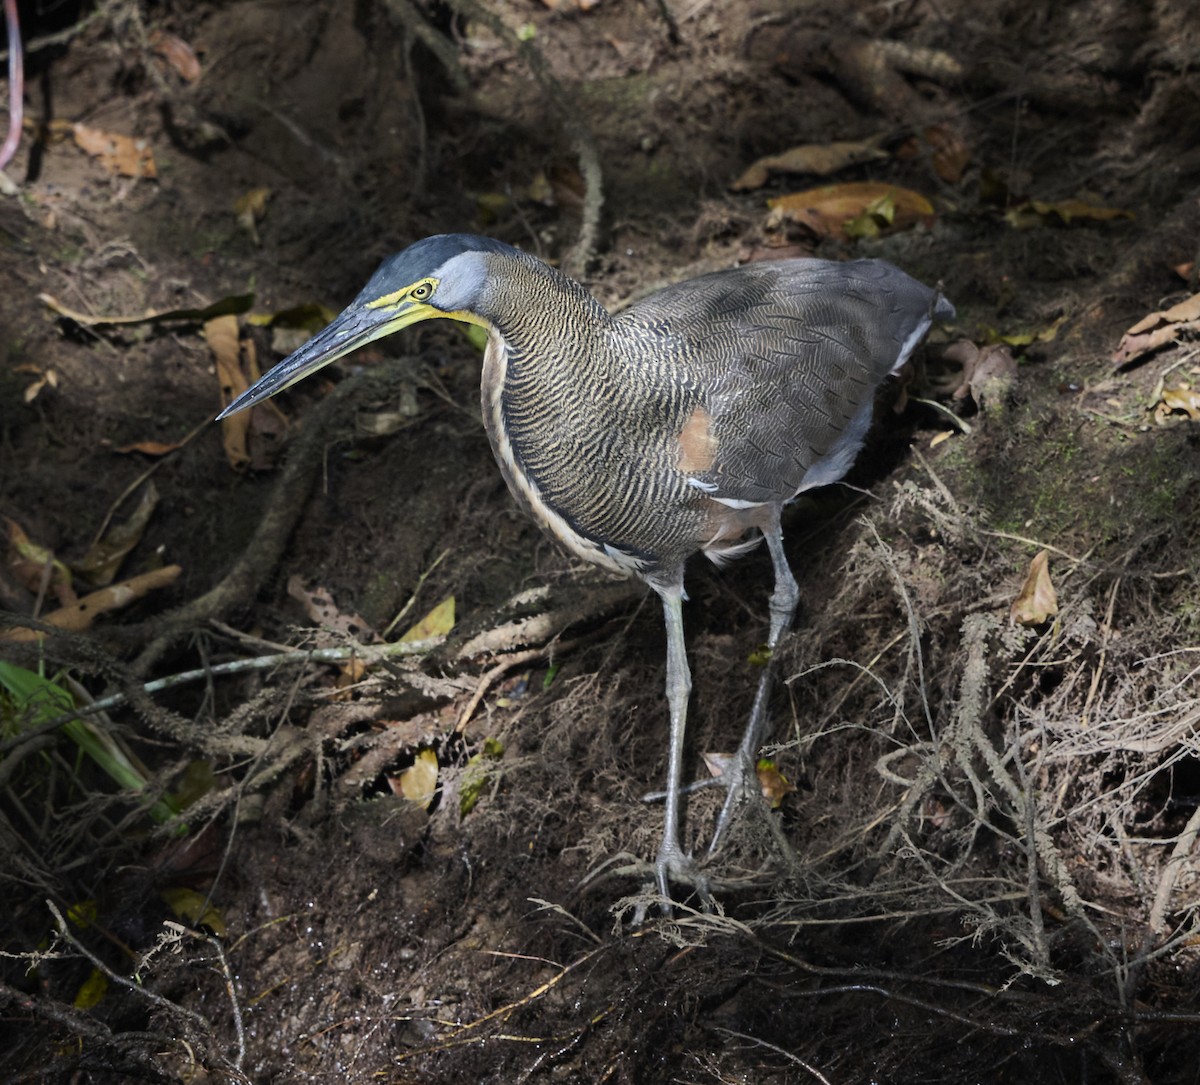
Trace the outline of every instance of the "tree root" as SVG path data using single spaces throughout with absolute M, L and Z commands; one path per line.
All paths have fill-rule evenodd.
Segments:
M 305 425 L 292 443 L 286 465 L 269 498 L 252 540 L 224 578 L 206 593 L 171 612 L 153 619 L 133 632 L 149 635 L 149 641 L 131 666 L 133 675 L 144 676 L 175 640 L 192 632 L 195 628 L 250 603 L 277 564 L 287 542 L 302 513 L 322 460 L 328 436 L 350 405 L 361 400 L 364 382 L 383 384 L 397 378 L 386 371 L 368 371 L 343 382 L 308 414 Z

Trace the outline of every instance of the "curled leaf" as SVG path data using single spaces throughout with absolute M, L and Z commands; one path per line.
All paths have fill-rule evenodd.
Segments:
M 187 42 L 175 35 L 158 30 L 151 35 L 150 42 L 154 53 L 168 63 L 180 76 L 185 82 L 192 83 L 197 81 L 201 74 L 200 62 L 194 50 Z
M 926 141 L 933 150 L 933 165 L 938 177 L 950 184 L 957 184 L 961 179 L 971 159 L 970 151 L 965 141 L 949 127 L 944 125 L 928 126 L 923 133 Z
M 141 539 L 159 500 L 159 493 L 151 481 L 145 487 L 134 511 L 126 521 L 112 526 L 104 535 L 91 546 L 82 560 L 75 564 L 76 571 L 87 582 L 100 588 L 111 583 L 124 559 Z
M 72 575 L 68 567 L 54 555 L 53 550 L 32 540 L 17 522 L 5 517 L 9 544 L 9 565 L 18 581 L 31 592 L 41 592 L 43 581 L 63 605 L 74 603 L 77 599 L 72 584 Z
M 1152 312 L 1137 322 L 1124 334 L 1112 356 L 1113 364 L 1125 365 L 1175 341 L 1180 335 L 1200 333 L 1200 294 L 1196 294 L 1165 310 Z
M 186 321 L 205 321 L 218 316 L 241 313 L 247 311 L 253 303 L 253 295 L 229 296 L 207 307 L 160 310 L 148 310 L 140 314 L 111 314 L 93 315 L 70 308 L 49 294 L 44 293 L 37 295 L 40 301 L 62 317 L 82 326 L 129 325 L 177 320 Z
M 1049 551 L 1043 550 L 1032 559 L 1026 579 L 1011 607 L 1011 617 L 1016 624 L 1028 627 L 1040 626 L 1058 613 L 1057 596 L 1048 571 Z
M 1163 390 L 1161 398 L 1155 409 L 1155 422 L 1159 425 L 1166 425 L 1170 416 L 1176 413 L 1185 413 L 1191 421 L 1200 422 L 1200 392 L 1185 385 L 1180 386 Z
M 766 156 L 755 161 L 730 187 L 734 192 L 758 188 L 766 184 L 772 172 L 780 172 L 829 176 L 851 166 L 889 157 L 880 147 L 881 135 L 863 141 L 839 141 L 821 144 L 805 144 L 793 147 L 779 154 Z

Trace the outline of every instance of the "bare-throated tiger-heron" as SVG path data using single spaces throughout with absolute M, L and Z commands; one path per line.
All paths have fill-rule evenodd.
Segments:
M 661 596 L 665 614 L 670 738 L 663 838 L 656 862 L 657 887 L 667 902 L 671 879 L 690 884 L 707 900 L 707 883 L 679 842 L 679 809 L 686 711 L 691 685 L 682 621 L 685 561 L 699 550 L 718 563 L 747 550 L 746 536 L 756 529 L 765 538 L 774 568 L 768 646 L 773 650 L 794 616 L 799 592 L 783 551 L 781 508 L 803 491 L 835 482 L 847 472 L 865 440 L 877 387 L 906 361 L 936 318 L 950 318 L 955 310 L 941 295 L 882 260 L 783 259 L 714 272 L 658 291 L 613 315 L 581 285 L 528 253 L 490 238 L 453 234 L 430 237 L 385 260 L 358 296 L 330 325 L 231 402 L 221 418 L 259 402 L 356 348 L 426 319 L 448 318 L 482 326 L 489 336 L 482 369 L 482 416 L 499 467 L 518 503 L 569 551 L 612 572 L 640 577 Z M 726 772 L 728 791 L 713 848 L 738 803 L 756 783 L 754 763 L 767 715 L 770 675 L 765 667 L 737 758 Z

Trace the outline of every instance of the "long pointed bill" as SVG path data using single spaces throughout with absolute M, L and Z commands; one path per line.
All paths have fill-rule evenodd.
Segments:
M 248 389 L 239 395 L 216 416 L 222 419 L 260 403 L 326 365 L 369 343 L 424 320 L 447 315 L 432 307 L 416 302 L 405 300 L 394 306 L 369 309 L 357 303 L 346 309 L 318 334 L 270 370 Z

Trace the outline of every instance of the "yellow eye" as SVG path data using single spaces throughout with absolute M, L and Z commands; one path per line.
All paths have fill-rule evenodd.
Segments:
M 421 301 L 425 301 L 432 295 L 433 289 L 433 284 L 427 281 L 418 284 L 413 288 L 410 295 L 414 300 Z

